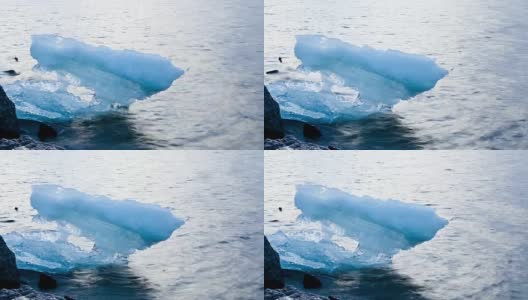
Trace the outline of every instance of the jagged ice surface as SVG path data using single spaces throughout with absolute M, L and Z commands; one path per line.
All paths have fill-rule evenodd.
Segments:
M 157 243 L 168 239 L 175 230 L 183 225 L 184 221 L 172 215 L 169 210 L 156 205 L 140 203 L 134 200 L 126 200 L 116 201 L 104 196 L 89 195 L 70 188 L 65 188 L 55 185 L 35 185 L 31 198 L 31 205 L 38 211 L 40 219 L 49 222 L 55 222 L 58 230 L 47 230 L 24 233 L 10 233 L 5 236 L 6 241 L 16 254 L 18 267 L 40 271 L 57 272 L 65 272 L 75 268 L 96 266 L 126 261 L 127 257 L 135 251 L 145 249 Z
M 298 70 L 307 78 L 279 81 L 269 85 L 269 90 L 281 106 L 281 113 L 284 118 L 310 122 L 327 123 L 360 119 L 373 113 L 387 111 L 399 101 L 408 99 L 433 88 L 440 79 L 447 75 L 447 71 L 437 65 L 434 60 L 421 55 L 404 53 L 396 50 L 378 50 L 366 46 L 360 47 L 339 40 L 319 35 L 299 35 L 295 48 L 295 54 L 302 63 Z
M 367 267 L 386 264 L 390 262 L 392 257 L 401 250 L 406 250 L 433 238 L 439 230 L 447 224 L 447 220 L 438 216 L 432 208 L 420 205 L 406 203 L 395 200 L 381 200 L 365 196 L 355 196 L 337 189 L 316 185 L 299 185 L 295 198 L 295 205 L 303 212 L 299 218 L 300 228 L 296 227 L 287 231 L 280 231 L 270 236 L 270 241 L 280 254 L 283 266 L 296 269 L 312 269 L 327 272 L 350 268 Z
M 170 60 L 154 54 L 147 54 L 129 50 L 115 50 L 102 46 L 98 47 L 86 44 L 71 38 L 66 38 L 55 35 L 33 35 L 30 52 L 32 56 L 38 63 L 34 70 L 37 75 L 26 80 L 17 81 L 5 87 L 6 91 L 17 107 L 18 113 L 21 117 L 46 121 L 55 120 L 67 120 L 82 115 L 107 111 L 117 106 L 129 106 L 133 101 L 144 99 L 169 88 L 175 80 L 185 72 L 172 64 Z

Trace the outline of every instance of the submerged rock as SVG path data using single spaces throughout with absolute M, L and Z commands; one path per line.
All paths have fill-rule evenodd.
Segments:
M 305 289 L 314 289 L 321 288 L 322 285 L 320 280 L 314 276 L 309 274 L 304 274 L 303 281 L 303 285 Z
M 274 250 L 269 242 L 265 236 L 264 239 L 264 287 L 272 289 L 279 289 L 284 287 L 284 281 L 283 272 L 280 263 L 280 258 L 278 253 Z
M 275 139 L 279 139 L 284 137 L 284 130 L 282 120 L 280 113 L 280 109 L 279 105 L 273 98 L 266 87 L 264 85 L 264 112 L 265 130 L 264 134 L 265 138 Z
M 279 70 L 269 70 L 271 71 L 267 71 L 266 74 L 275 74 L 279 73 Z
M 4 90 L 0 85 L 0 139 L 5 138 L 9 139 L 18 138 L 20 135 L 20 128 L 18 120 L 16 115 L 16 111 L 14 103 L 9 99 Z
M 56 280 L 52 277 L 44 273 L 41 273 L 39 277 L 39 281 L 38 285 L 40 289 L 45 290 L 53 289 L 57 288 L 58 285 Z
M 319 129 L 316 127 L 312 125 L 305 123 L 303 126 L 303 131 L 304 137 L 312 139 L 316 139 L 320 137 L 322 135 Z
M 3 238 L 0 235 L 0 289 L 12 289 L 20 287 L 20 275 L 16 263 L 16 259 L 14 254 L 7 246 Z
M 28 300 L 63 300 L 67 298 L 60 297 L 50 294 L 36 291 L 27 285 L 23 285 L 19 288 L 15 289 L 4 289 L 0 290 L 0 300 L 17 300 L 21 299 Z
M 39 127 L 38 136 L 40 140 L 45 140 L 55 138 L 58 136 L 57 131 L 52 127 L 46 124 L 42 123 L 40 123 Z

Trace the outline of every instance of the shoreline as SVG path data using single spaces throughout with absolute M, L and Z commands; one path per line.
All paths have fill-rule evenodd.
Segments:
M 24 149 L 31 150 L 65 150 L 62 148 L 47 141 L 55 139 L 59 133 L 51 126 L 42 122 L 20 119 L 17 117 L 15 105 L 9 98 L 0 84 L 0 150 L 20 150 Z
M 266 236 L 264 236 L 264 278 L 265 300 L 278 300 L 286 298 L 296 300 L 339 300 L 339 299 L 330 295 L 325 297 L 325 296 L 305 292 L 298 289 L 294 286 L 286 283 L 286 272 L 293 272 L 303 277 L 302 283 L 305 288 L 314 289 L 318 289 L 322 287 L 322 285 L 319 279 L 311 274 L 301 271 L 296 271 L 283 269 L 280 263 L 280 255 L 273 249 Z

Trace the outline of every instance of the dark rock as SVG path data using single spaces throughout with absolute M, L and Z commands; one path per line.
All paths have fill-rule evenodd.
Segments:
M 20 275 L 16 265 L 16 259 L 14 254 L 7 246 L 5 242 L 0 235 L 0 289 L 15 289 L 20 287 Z
M 75 300 L 75 299 L 68 296 L 64 296 L 64 299 L 67 300 Z
M 272 247 L 266 237 L 264 237 L 264 287 L 272 289 L 279 289 L 284 287 L 284 281 L 283 272 L 280 263 L 280 258 L 278 254 Z
M 40 123 L 39 128 L 38 136 L 41 141 L 49 139 L 56 138 L 57 136 L 57 131 L 52 127 L 46 124 L 42 123 Z
M 293 300 L 328 300 L 328 298 L 321 296 L 303 292 L 291 286 L 287 286 L 282 289 L 265 289 L 264 298 L 266 300 L 292 299 Z
M 320 145 L 299 140 L 293 135 L 288 134 L 284 138 L 278 139 L 271 139 L 267 138 L 264 142 L 264 150 L 287 150 L 291 149 L 296 150 L 328 150 L 328 148 Z
M 41 142 L 30 137 L 31 136 L 23 135 L 16 139 L 4 139 L 0 138 L 0 150 L 64 150 L 64 148 L 51 144 Z
M 337 147 L 330 145 L 328 146 L 328 150 L 339 150 Z
M 304 288 L 307 289 L 314 289 L 321 288 L 322 285 L 320 280 L 314 276 L 313 276 L 309 274 L 304 274 L 303 283 Z
M 304 124 L 303 129 L 303 133 L 306 138 L 315 139 L 321 137 L 321 133 L 319 129 L 316 127 L 312 125 L 308 124 Z
M 41 273 L 39 277 L 39 281 L 38 285 L 41 290 L 46 290 L 53 289 L 57 288 L 57 281 L 52 277 L 46 274 L 42 273 Z
M 14 103 L 8 98 L 5 92 L 0 85 L 0 139 L 5 138 L 10 139 L 14 139 L 20 137 L 20 128 L 18 120 L 16 115 L 16 111 Z
M 280 109 L 279 105 L 273 98 L 267 89 L 267 87 L 264 87 L 264 137 L 272 139 L 279 139 L 284 137 L 284 131 L 282 119 L 280 113 Z
M 331 300 L 340 300 L 337 298 L 332 296 L 328 296 L 328 299 Z
M 31 300 L 62 300 L 67 299 L 53 295 L 37 291 L 26 285 L 22 285 L 19 289 L 0 289 L 0 299 L 3 300 L 28 299 Z
M 266 74 L 275 74 L 279 73 L 279 70 L 269 70 L 271 71 L 267 71 Z
M 2 72 L 4 73 L 11 76 L 16 76 L 21 74 L 19 73 L 14 70 L 7 70 Z

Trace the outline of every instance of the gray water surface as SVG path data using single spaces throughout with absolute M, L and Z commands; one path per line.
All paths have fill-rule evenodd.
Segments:
M 289 1 L 265 0 L 265 70 L 280 69 L 279 75 L 266 75 L 266 84 L 297 77 L 299 63 L 294 54 L 295 36 L 301 34 L 321 34 L 339 39 L 358 46 L 365 45 L 379 49 L 392 49 L 424 55 L 432 58 L 450 73 L 445 78 L 439 81 L 435 88 L 410 100 L 399 103 L 392 110 L 395 117 L 388 121 L 386 117 L 338 124 L 323 127 L 323 138 L 319 143 L 346 149 L 528 149 L 528 60 L 525 55 L 528 51 L 528 2 L 523 0 L 461 0 L 431 0 L 427 1 L 411 0 L 352 1 L 342 0 L 319 1 L 313 0 L 295 0 Z M 277 57 L 284 57 L 284 63 L 280 64 Z
M 406 251 L 402 251 L 395 256 L 392 263 L 383 268 L 357 270 L 336 274 L 319 275 L 323 282 L 323 289 L 315 291 L 326 296 L 330 295 L 342 299 L 525 299 L 528 294 L 528 273 L 525 267 L 528 261 L 528 171 L 526 167 L 528 160 L 525 151 L 329 151 L 268 151 L 265 155 L 265 234 L 269 235 L 281 229 L 303 226 L 297 219 L 301 212 L 294 205 L 295 185 L 309 182 L 334 187 L 355 195 L 364 195 L 380 199 L 392 199 L 429 206 L 435 209 L 438 215 L 450 222 L 431 240 Z M 293 282 L 299 285 L 303 282 L 298 280 Z
M 0 67 L 4 69 L 14 69 L 22 74 L 16 77 L 0 76 L 0 86 L 16 81 L 39 78 L 32 68 L 37 62 L 30 57 L 31 34 L 55 34 L 76 39 L 92 45 L 101 45 L 120 50 L 128 49 L 155 54 L 169 58 L 173 64 L 185 70 L 184 76 L 175 81 L 169 89 L 140 102 L 133 104 L 127 109 L 88 119 L 77 119 L 57 127 L 63 131 L 55 143 L 70 149 L 159 149 L 172 148 L 211 149 L 261 149 L 262 115 L 262 55 L 263 51 L 262 20 L 262 1 L 227 0 L 215 1 L 203 0 L 155 1 L 131 0 L 82 0 L 78 1 L 58 0 L 43 1 L 33 0 L 6 0 L 1 2 L 0 17 L 2 24 L 0 28 Z M 18 64 L 14 60 L 15 55 L 20 59 Z
M 79 269 L 70 274 L 56 275 L 60 288 L 51 292 L 80 299 L 262 299 L 261 287 L 263 264 L 262 233 L 263 188 L 262 169 L 262 151 L 190 151 L 92 152 L 61 152 L 9 152 L 1 154 L 0 187 L 0 234 L 46 229 L 50 226 L 32 219 L 38 213 L 31 208 L 29 200 L 33 184 L 50 183 L 74 188 L 86 193 L 107 196 L 113 199 L 134 199 L 141 202 L 156 204 L 170 209 L 174 215 L 185 220 L 185 224 L 174 232 L 169 239 L 130 256 L 128 264 L 116 265 L 95 269 Z

